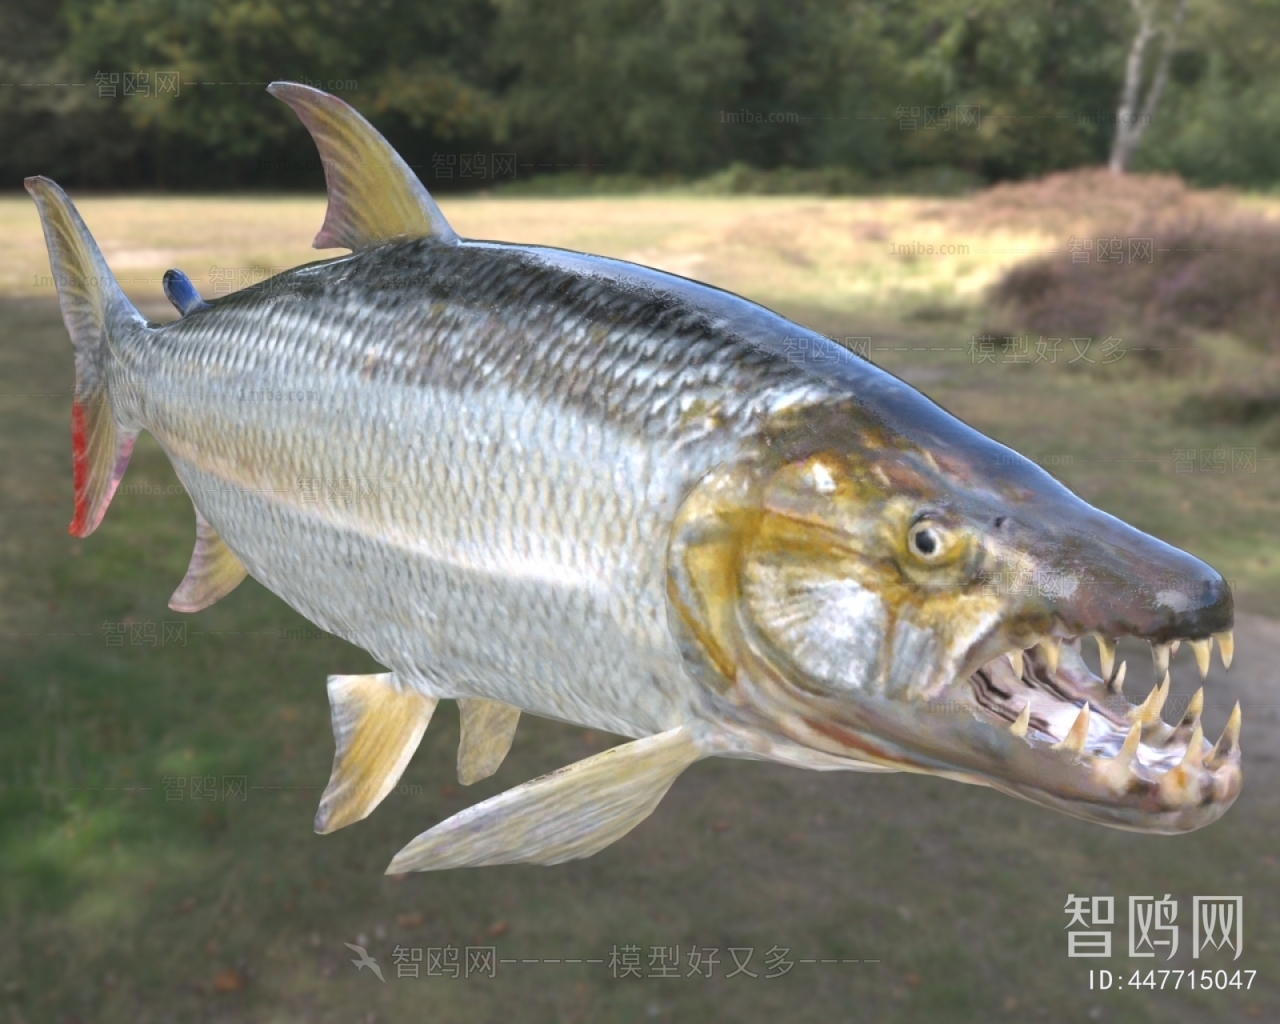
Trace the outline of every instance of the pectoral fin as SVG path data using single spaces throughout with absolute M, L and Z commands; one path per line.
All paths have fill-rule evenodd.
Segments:
M 457 701 L 460 713 L 461 735 L 457 758 L 458 781 L 463 785 L 470 785 L 494 774 L 503 762 L 511 746 L 520 716 L 519 709 L 497 702 L 480 699 L 461 698 Z
M 419 744 L 438 703 L 436 699 L 426 697 L 407 687 L 397 687 L 393 673 L 370 675 L 330 675 L 328 685 L 336 750 L 331 778 L 321 800 L 314 824 L 315 832 L 325 834 L 367 817 L 395 786 Z
M 651 813 L 678 775 L 703 754 L 689 727 L 682 726 L 654 736 L 624 744 L 507 791 L 459 813 L 417 837 L 397 854 L 387 869 L 387 874 L 522 862 L 554 864 L 590 856 L 622 837 Z
M 196 541 L 190 564 L 185 577 L 169 601 L 169 608 L 177 612 L 193 613 L 208 607 L 232 591 L 247 575 L 246 569 L 202 515 L 196 510 Z

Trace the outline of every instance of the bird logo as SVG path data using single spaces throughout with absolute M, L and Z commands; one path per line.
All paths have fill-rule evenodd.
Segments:
M 380 965 L 371 957 L 363 946 L 349 943 L 344 943 L 349 949 L 359 954 L 360 959 L 354 959 L 350 961 L 356 966 L 358 971 L 362 968 L 367 967 L 377 976 L 380 981 L 385 982 Z

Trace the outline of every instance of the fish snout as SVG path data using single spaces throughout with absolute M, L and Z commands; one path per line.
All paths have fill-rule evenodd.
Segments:
M 1078 570 L 1070 575 L 1080 582 L 1070 594 L 1064 594 L 1055 611 L 1070 635 L 1093 633 L 1111 637 L 1131 636 L 1161 643 L 1184 639 L 1199 640 L 1233 629 L 1234 601 L 1230 586 L 1220 573 L 1196 557 L 1101 513 L 1080 524 L 1068 561 Z
M 1165 625 L 1157 631 L 1156 639 L 1187 638 L 1198 639 L 1232 629 L 1234 618 L 1234 599 L 1229 583 L 1217 573 L 1210 570 L 1212 577 L 1190 582 L 1167 597 L 1177 602 L 1177 608 L 1170 606 L 1172 613 Z
M 1202 562 L 1203 576 L 1178 576 L 1149 580 L 1136 577 L 1094 579 L 1080 587 L 1072 599 L 1059 609 L 1059 616 L 1072 634 L 1094 633 L 1113 637 L 1132 636 L 1160 643 L 1184 639 L 1201 639 L 1233 629 L 1234 603 L 1229 583 Z

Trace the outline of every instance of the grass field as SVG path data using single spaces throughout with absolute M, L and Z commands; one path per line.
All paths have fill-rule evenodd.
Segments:
M 1005 269 L 1040 252 L 1067 257 L 1069 237 L 1118 232 L 1148 195 L 1038 202 L 1030 191 L 996 191 L 966 199 L 697 198 L 471 199 L 443 204 L 460 234 L 572 247 L 631 259 L 728 287 L 850 343 L 999 440 L 1036 459 L 1095 504 L 1203 557 L 1234 581 L 1241 616 L 1236 667 L 1210 676 L 1205 726 L 1215 736 L 1235 698 L 1244 701 L 1245 794 L 1222 822 L 1191 836 L 1152 839 L 1077 822 L 984 790 L 924 777 L 813 774 L 746 762 L 702 761 L 680 778 L 651 820 L 596 858 L 555 868 L 513 867 L 385 879 L 381 870 L 403 843 L 450 812 L 613 743 L 612 737 L 527 718 L 510 757 L 495 777 L 466 791 L 453 780 L 457 714 L 443 706 L 400 787 L 370 819 L 327 838 L 310 827 L 332 756 L 324 676 L 373 669 L 368 655 L 315 631 L 253 580 L 204 613 L 180 617 L 165 606 L 191 555 L 192 511 L 157 445 L 144 436 L 102 527 L 83 542 L 65 534 L 72 507 L 67 413 L 73 374 L 34 211 L 24 196 L 0 199 L 7 255 L 0 269 L 0 430 L 7 445 L 0 533 L 0 981 L 10 1021 L 942 1021 L 1216 1021 L 1280 1019 L 1280 857 L 1280 718 L 1272 668 L 1280 648 L 1280 566 L 1273 539 L 1280 516 L 1280 451 L 1263 423 L 1211 426 L 1185 414 L 1187 400 L 1215 387 L 1280 379 L 1274 356 L 1225 334 L 1197 336 L 1190 350 L 1153 362 L 1131 340 L 1113 360 L 1072 359 L 1073 347 L 1037 362 L 977 341 L 1009 333 L 983 293 Z M 126 288 L 150 315 L 168 317 L 158 278 L 171 265 L 184 269 L 209 296 L 316 257 L 307 245 L 324 215 L 320 199 L 86 198 L 80 209 Z M 1182 943 L 1173 963 L 1127 958 L 1127 896 L 1178 897 Z M 1227 894 L 1244 896 L 1244 955 L 1191 958 L 1191 898 Z M 1067 958 L 1067 894 L 1114 895 L 1116 954 L 1108 961 Z M 495 976 L 397 978 L 395 945 L 426 949 L 493 947 Z M 1148 991 L 1127 984 L 1133 969 L 1257 969 L 1249 991 Z M 652 950 L 679 947 L 680 978 L 614 976 L 609 957 L 633 945 L 648 976 Z M 713 978 L 687 977 L 691 948 L 720 950 Z M 352 966 L 347 942 L 365 945 L 383 967 L 385 983 Z M 1152 683 L 1149 657 L 1128 651 L 1135 695 Z M 1120 975 L 1123 990 L 1089 991 L 1090 967 Z M 1195 689 L 1188 652 L 1175 660 L 1175 692 Z M 794 967 L 771 979 L 770 952 L 786 948 Z M 736 978 L 730 947 L 754 956 Z

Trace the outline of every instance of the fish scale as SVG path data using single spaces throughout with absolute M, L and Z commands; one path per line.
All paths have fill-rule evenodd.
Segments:
M 433 697 L 480 696 L 633 737 L 663 731 L 687 716 L 697 697 L 666 624 L 664 544 L 680 499 L 695 480 L 743 443 L 739 430 L 750 406 L 730 402 L 737 415 L 714 436 L 695 426 L 686 444 L 677 400 L 700 392 L 719 398 L 742 367 L 721 351 L 717 361 L 690 359 L 710 329 L 706 317 L 669 295 L 644 294 L 644 274 L 624 265 L 594 267 L 586 281 L 533 251 L 494 245 L 446 247 L 427 241 L 385 248 L 281 275 L 164 327 L 119 339 L 120 372 L 143 401 L 118 413 L 156 436 L 202 514 L 252 574 L 308 618 L 369 651 Z M 302 501 L 298 481 L 353 482 L 351 501 Z M 510 307 L 516 294 L 529 305 L 519 317 L 489 314 Z M 414 281 L 413 299 L 387 288 L 386 281 Z M 796 384 L 795 370 L 776 359 L 781 385 Z M 542 350 L 556 351 L 552 373 L 538 370 Z M 315 396 L 299 401 L 262 399 L 262 392 Z M 463 278 L 476 281 L 462 303 L 456 293 Z
M 681 771 L 703 756 L 750 757 L 815 769 L 926 772 L 995 788 L 1102 824 L 1151 832 L 1187 832 L 1224 814 L 1241 789 L 1238 706 L 1216 746 L 1204 740 L 1198 697 L 1176 729 L 1161 721 L 1175 639 L 1186 638 L 1203 677 L 1215 637 L 1229 666 L 1233 602 L 1225 580 L 1202 562 L 1090 507 L 1039 467 L 953 418 L 906 384 L 799 325 L 724 291 L 632 264 L 546 248 L 460 240 L 410 169 L 368 123 L 342 101 L 302 85 L 271 85 L 302 119 L 319 147 L 330 199 L 317 246 L 351 248 L 352 255 L 308 265 L 210 303 L 175 269 L 162 282 L 181 320 L 149 325 L 124 297 L 69 199 L 48 179 L 27 180 L 39 208 L 78 371 L 73 411 L 74 534 L 85 537 L 100 523 L 141 429 L 158 438 L 195 505 L 196 547 L 170 608 L 199 613 L 251 574 L 313 623 L 364 648 L 391 671 L 327 679 L 336 755 L 314 824 L 324 834 L 368 816 L 396 785 L 443 697 L 459 702 L 458 780 L 467 786 L 499 769 L 524 711 L 631 736 L 634 740 L 500 793 L 428 829 L 397 853 L 388 872 L 529 861 L 548 865 L 596 853 L 645 819 Z M 1116 636 L 1149 638 L 1162 684 L 1141 708 L 1116 709 L 1125 666 L 1112 673 Z M 1104 680 L 1084 665 L 1075 637 L 1098 636 Z

